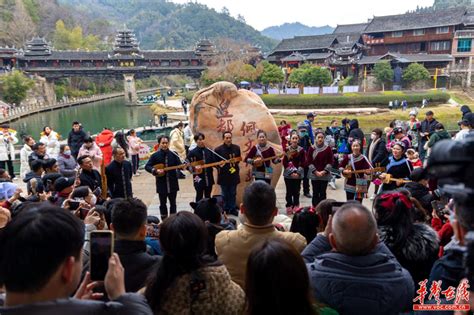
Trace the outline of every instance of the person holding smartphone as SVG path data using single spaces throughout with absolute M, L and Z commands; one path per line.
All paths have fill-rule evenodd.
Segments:
M 83 314 L 153 314 L 144 297 L 133 293 L 126 293 L 124 281 L 124 270 L 117 254 L 112 254 L 107 262 L 107 270 L 104 280 L 105 291 L 110 302 L 98 301 L 103 295 L 92 291 L 100 284 L 91 280 L 90 273 L 87 273 L 81 283 L 82 259 L 82 249 L 84 242 L 84 226 L 81 221 L 70 213 L 50 204 L 36 206 L 36 211 L 23 211 L 12 220 L 5 228 L 0 236 L 0 281 L 6 289 L 6 297 L 4 306 L 0 307 L 0 313 L 12 315 L 27 314 L 66 314 L 70 315 Z M 17 248 L 23 248 L 21 255 L 8 255 Z M 31 246 L 34 241 L 35 247 Z

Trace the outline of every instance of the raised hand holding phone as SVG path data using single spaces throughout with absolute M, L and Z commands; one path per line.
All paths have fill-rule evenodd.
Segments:
M 92 231 L 90 234 L 90 272 L 92 281 L 104 281 L 107 271 L 109 267 L 109 259 L 112 255 L 114 246 L 114 241 L 113 232 L 108 230 L 104 230 L 100 231 Z

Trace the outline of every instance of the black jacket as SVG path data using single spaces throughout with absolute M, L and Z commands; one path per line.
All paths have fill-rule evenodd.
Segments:
M 208 149 L 204 147 L 204 148 L 197 147 L 192 150 L 190 150 L 187 156 L 187 160 L 190 162 L 197 161 L 202 161 L 206 164 L 212 163 L 222 159 L 218 159 L 216 155 Z M 209 167 L 202 170 L 201 174 L 195 174 L 193 182 L 195 187 L 199 187 L 202 188 L 207 187 L 211 187 L 214 183 L 213 168 Z
M 431 213 L 432 209 L 431 201 L 435 200 L 434 196 L 430 193 L 429 188 L 419 183 L 415 182 L 410 182 L 405 184 L 404 188 L 408 190 L 411 194 L 411 196 L 419 201 L 423 207 L 425 209 Z
M 426 119 L 422 121 L 420 125 L 420 132 L 423 133 L 429 132 L 430 136 L 435 132 L 435 127 L 438 123 L 439 122 L 435 119 L 434 119 L 430 122 Z M 429 139 L 425 136 L 421 137 L 422 142 L 425 142 Z
M 36 160 L 40 160 L 44 162 L 45 161 L 49 159 L 49 156 L 47 154 L 43 155 L 39 155 L 35 152 L 33 152 L 29 155 L 28 160 L 28 162 L 31 168 L 31 165 L 32 161 Z
M 385 140 L 381 138 L 375 145 L 373 152 L 371 163 L 374 168 L 378 163 L 382 166 L 386 166 L 388 163 L 388 156 L 389 156 L 388 152 L 386 148 L 386 144 Z M 371 141 L 366 152 L 367 158 L 373 144 L 373 141 Z
M 44 187 L 41 175 L 38 175 L 36 174 L 32 171 L 31 171 L 26 174 L 25 173 L 25 178 L 23 180 L 27 185 L 27 193 L 30 194 L 32 193 L 32 186 L 31 188 L 32 179 L 35 179 L 36 183 L 36 189 L 35 187 L 36 193 L 43 193 L 44 191 Z
M 162 151 L 164 150 L 160 150 L 154 153 L 153 153 L 145 166 L 145 170 L 150 173 L 154 174 L 154 170 L 153 166 L 157 164 L 164 164 L 167 166 L 176 166 L 181 164 L 180 159 L 174 154 L 169 151 L 171 150 Z M 177 171 L 176 170 L 172 171 L 168 171 L 162 176 L 155 176 L 156 188 L 156 192 L 160 194 L 164 194 L 178 191 L 179 187 L 177 175 Z
M 81 129 L 77 132 L 76 133 L 73 129 L 69 132 L 67 144 L 71 149 L 71 154 L 75 157 L 77 157 L 79 151 L 84 142 L 84 140 L 89 136 Z
M 353 140 L 358 139 L 361 143 L 362 144 L 363 143 L 364 135 L 363 131 L 359 128 L 359 124 L 357 119 L 354 119 L 350 121 L 349 126 L 350 124 L 350 129 L 348 137 L 351 138 L 349 142 L 352 143 Z
M 80 180 L 80 186 L 87 186 L 94 192 L 97 188 L 101 187 L 101 176 L 99 172 L 93 169 L 89 171 L 82 170 L 79 178 Z
M 323 303 L 336 310 L 341 314 L 382 314 L 386 315 L 397 314 L 411 308 L 413 304 L 412 300 L 414 295 L 414 283 L 408 271 L 403 268 L 384 243 L 379 242 L 372 252 L 363 256 L 350 256 L 332 251 L 327 238 L 319 234 L 302 252 L 302 256 L 307 264 L 313 295 L 319 302 Z
M 21 315 L 25 314 L 34 315 L 65 315 L 80 315 L 84 314 L 105 315 L 119 314 L 123 315 L 127 314 L 148 315 L 152 315 L 153 313 L 148 304 L 144 296 L 140 294 L 131 293 L 127 293 L 110 302 L 95 301 L 89 300 L 80 300 L 72 298 L 66 299 L 61 299 L 18 306 L 6 307 L 0 307 L 0 314 L 5 315 Z
M 136 292 L 145 286 L 147 278 L 154 270 L 161 260 L 161 256 L 155 256 L 151 255 L 146 252 L 146 245 L 144 241 L 116 240 L 114 244 L 114 251 L 118 254 L 125 271 L 125 284 L 126 292 Z
M 107 185 L 110 192 L 112 198 L 129 198 L 133 197 L 132 187 L 131 180 L 133 174 L 131 162 L 125 160 L 121 163 L 116 162 L 118 161 L 113 160 L 106 168 Z
M 428 225 L 420 223 L 415 223 L 412 230 L 401 247 L 397 248 L 394 247 L 392 235 L 392 227 L 386 226 L 379 226 L 379 238 L 384 242 L 400 263 L 405 268 L 409 271 L 413 279 L 416 284 L 428 278 L 431 269 L 435 261 L 437 260 L 439 251 L 439 242 L 437 233 Z
M 457 287 L 460 281 L 466 276 L 465 269 L 463 265 L 464 252 L 459 248 L 454 248 L 446 251 L 443 257 L 442 257 L 434 263 L 430 273 L 428 286 L 434 281 L 442 280 L 441 286 L 444 291 L 450 286 Z
M 240 183 L 239 163 L 235 163 L 231 165 L 231 164 L 227 163 L 222 167 L 218 168 L 218 185 L 236 185 Z M 227 159 L 229 159 L 232 157 L 241 157 L 241 152 L 240 147 L 234 144 L 229 146 L 222 144 L 215 149 L 215 152 Z M 231 173 L 231 167 L 235 170 Z

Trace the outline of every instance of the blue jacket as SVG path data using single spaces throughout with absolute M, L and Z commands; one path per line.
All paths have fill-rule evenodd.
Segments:
M 411 275 L 399 263 L 384 243 L 380 242 L 370 254 L 363 256 L 351 256 L 331 251 L 331 247 L 326 236 L 318 235 L 305 249 L 302 254 L 307 266 L 314 296 L 316 300 L 327 305 L 342 314 L 396 314 L 412 308 L 414 292 L 414 285 Z
M 315 145 L 314 144 L 315 142 L 313 129 L 312 126 L 312 122 L 307 119 L 303 121 L 305 122 L 304 123 L 308 126 L 308 133 L 310 138 L 311 144 Z

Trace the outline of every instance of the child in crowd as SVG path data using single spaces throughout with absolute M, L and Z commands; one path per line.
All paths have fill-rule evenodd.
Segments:
M 419 168 L 420 168 L 423 166 L 421 161 L 419 158 L 419 154 L 413 149 L 411 148 L 407 150 L 406 155 L 408 159 L 412 165 L 414 169 Z
M 322 220 L 313 207 L 303 207 L 295 210 L 291 226 L 289 231 L 292 232 L 299 233 L 305 237 L 308 245 L 315 238 L 318 232 L 318 228 Z

